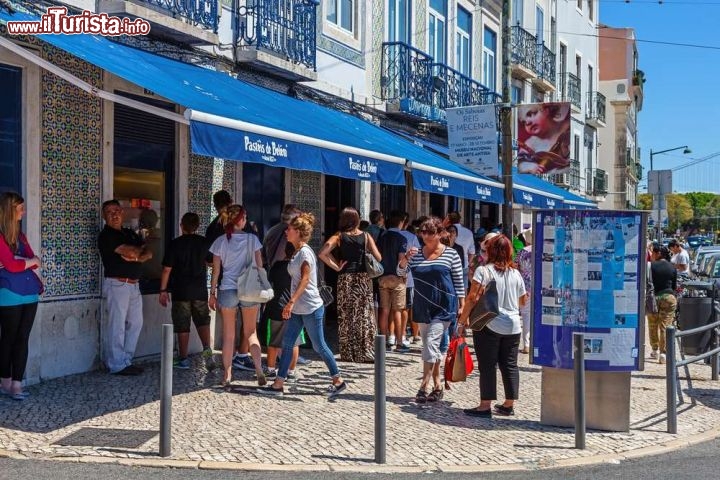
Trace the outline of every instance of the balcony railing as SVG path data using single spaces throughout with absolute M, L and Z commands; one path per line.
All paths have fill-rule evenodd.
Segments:
M 216 34 L 218 29 L 218 8 L 219 0 L 139 0 L 142 2 L 150 4 L 158 7 L 169 12 L 173 17 L 177 16 L 189 21 L 194 24 L 211 30 Z
M 538 71 L 537 65 L 538 59 L 537 51 L 538 47 L 536 37 L 518 25 L 512 27 L 511 58 L 511 62 L 515 64 L 521 65 L 534 72 Z
M 432 72 L 433 58 L 420 50 L 401 42 L 383 43 L 383 72 L 381 81 L 382 87 L 382 100 L 414 99 L 429 106 L 432 102 Z
M 577 160 L 571 160 L 570 165 L 569 175 L 568 182 L 570 187 L 578 189 L 580 188 L 580 162 Z
M 444 121 L 444 110 L 448 108 L 496 103 L 500 97 L 479 82 L 444 64 L 434 62 L 433 58 L 424 52 L 403 42 L 385 42 L 383 46 L 382 72 L 381 83 L 383 100 L 399 100 L 401 110 L 414 115 L 438 121 Z
M 564 97 L 562 101 L 570 102 L 579 109 L 582 108 L 581 99 L 581 81 L 579 77 L 569 72 L 565 74 L 565 79 L 562 80 L 566 82 L 566 87 L 564 90 Z
M 599 121 L 604 123 L 606 119 L 606 97 L 601 93 L 596 91 L 588 93 L 588 99 L 586 111 L 586 117 L 589 119 L 596 119 Z
M 544 80 L 553 85 L 556 83 L 556 55 L 543 44 L 537 44 L 537 61 L 538 75 Z
M 316 11 L 319 4 L 318 0 L 247 0 L 244 4 L 240 4 L 235 12 L 240 44 L 253 46 L 259 50 L 266 50 L 286 58 L 290 62 L 302 65 L 315 70 L 316 66 Z
M 607 172 L 601 169 L 595 169 L 592 177 L 593 181 L 593 195 L 603 195 L 607 194 L 608 176 Z
M 585 187 L 585 191 L 587 195 L 594 195 L 594 173 L 593 169 L 589 168 L 586 168 L 585 173 L 586 183 Z

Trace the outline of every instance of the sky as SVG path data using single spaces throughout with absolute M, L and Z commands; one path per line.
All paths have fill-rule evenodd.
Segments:
M 600 0 L 600 22 L 609 26 L 634 28 L 638 42 L 639 67 L 645 74 L 643 107 L 638 116 L 638 137 L 643 168 L 643 179 L 640 184 L 640 192 L 646 191 L 651 149 L 657 151 L 688 145 L 692 153 L 683 155 L 682 150 L 653 156 L 653 165 L 656 170 L 673 170 L 673 190 L 679 193 L 698 191 L 720 193 L 720 133 L 712 130 L 720 115 L 720 34 L 720 0 L 628 0 Z M 714 154 L 718 156 L 682 169 L 674 169 L 697 159 L 708 157 Z M 712 48 L 695 48 L 687 46 L 658 44 L 650 42 L 663 42 L 698 45 Z

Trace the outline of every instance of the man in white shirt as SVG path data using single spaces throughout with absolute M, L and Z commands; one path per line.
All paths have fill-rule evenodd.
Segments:
M 458 212 L 452 211 L 447 214 L 444 222 L 445 226 L 453 225 L 457 228 L 458 234 L 455 242 L 460 245 L 465 253 L 467 258 L 462 259 L 463 261 L 463 276 L 466 289 L 468 286 L 468 278 L 469 266 L 472 262 L 475 256 L 475 242 L 473 232 L 469 229 L 463 226 L 460 222 L 460 216 Z
M 676 239 L 669 240 L 668 246 L 673 255 L 671 259 L 671 264 L 672 262 L 675 267 L 679 274 L 680 273 L 689 274 L 689 268 L 690 260 L 688 252 L 684 249 Z

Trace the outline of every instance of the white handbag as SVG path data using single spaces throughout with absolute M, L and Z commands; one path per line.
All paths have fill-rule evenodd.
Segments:
M 252 248 L 250 234 L 247 234 L 248 238 L 247 246 L 248 256 L 247 268 L 240 274 L 237 284 L 237 293 L 240 301 L 252 303 L 266 303 L 274 297 L 274 292 L 269 282 L 266 270 L 256 265 Z

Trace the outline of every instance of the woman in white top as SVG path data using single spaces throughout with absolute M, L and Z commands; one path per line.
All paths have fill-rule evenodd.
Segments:
M 238 279 L 248 266 L 248 257 L 258 266 L 262 266 L 261 243 L 256 235 L 243 231 L 247 221 L 247 211 L 240 205 L 232 205 L 220 213 L 220 221 L 226 233 L 217 238 L 210 248 L 213 258 L 210 296 L 208 302 L 210 309 L 214 310 L 219 307 L 223 323 L 222 348 L 222 357 L 224 370 L 223 387 L 229 388 L 232 377 L 232 359 L 235 341 L 235 325 L 238 306 L 240 306 L 242 314 L 243 336 L 248 342 L 259 386 L 267 384 L 262 368 L 262 353 L 256 330 L 256 326 L 259 304 L 240 301 L 238 297 Z M 221 269 L 222 279 L 219 284 Z
M 321 356 L 329 371 L 332 381 L 328 389 L 328 397 L 333 398 L 346 390 L 347 384 L 343 380 L 333 354 L 325 342 L 324 333 L 324 305 L 318 289 L 317 274 L 317 259 L 313 251 L 307 244 L 312 234 L 315 219 L 313 213 L 303 213 L 290 222 L 286 231 L 287 241 L 296 248 L 288 266 L 288 272 L 291 277 L 291 294 L 282 312 L 283 320 L 287 321 L 282 342 L 283 346 L 278 373 L 274 383 L 258 390 L 261 393 L 280 396 L 284 394 L 284 385 L 292 358 L 292 351 L 304 325 L 314 349 Z
M 505 392 L 505 402 L 494 405 L 494 413 L 505 416 L 514 415 L 514 401 L 518 398 L 519 376 L 517 361 L 522 325 L 520 307 L 524 306 L 528 298 L 522 277 L 512 261 L 513 248 L 510 240 L 505 235 L 499 235 L 486 242 L 487 260 L 486 265 L 476 269 L 467 300 L 468 304 L 459 320 L 460 324 L 467 324 L 472 309 L 482 295 L 490 281 L 495 280 L 497 288 L 499 313 L 483 330 L 473 332 L 473 338 L 480 376 L 480 391 L 481 399 L 479 407 L 463 410 L 468 415 L 488 418 L 492 416 L 491 403 L 497 399 L 496 384 L 496 365 L 499 366 Z

